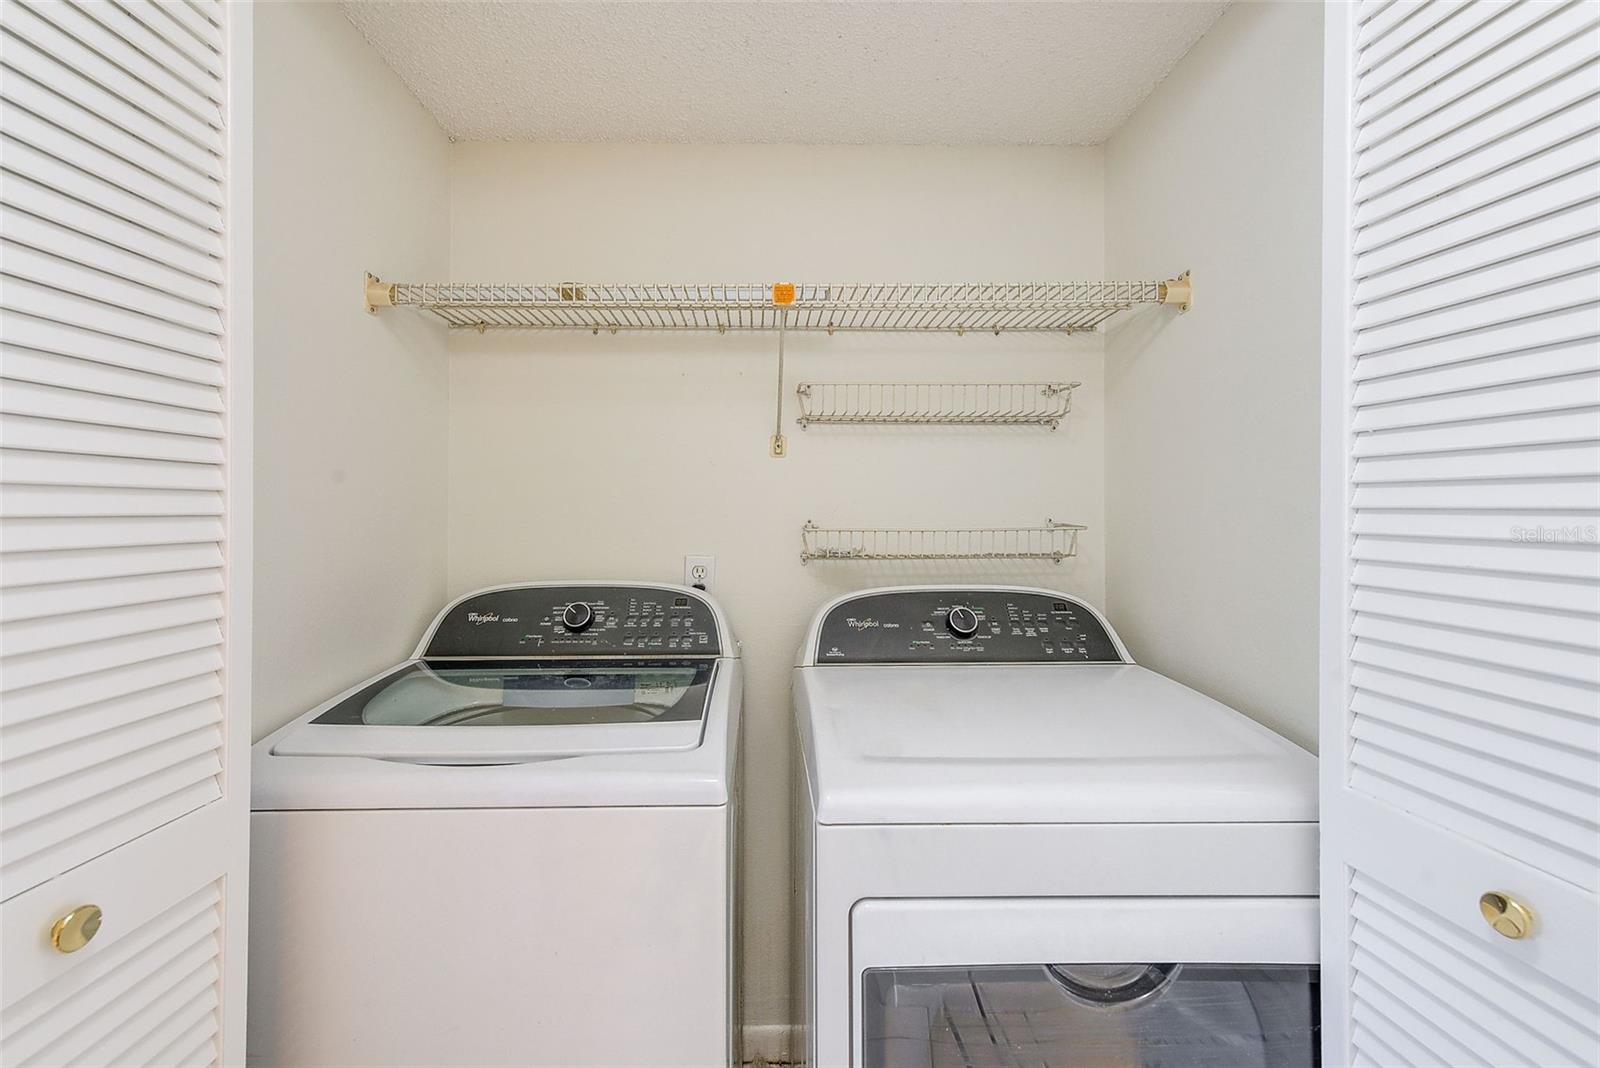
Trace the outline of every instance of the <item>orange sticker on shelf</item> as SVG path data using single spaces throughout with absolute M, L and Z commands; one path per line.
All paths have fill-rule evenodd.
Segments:
M 772 287 L 772 300 L 775 305 L 788 305 L 794 302 L 796 295 L 796 286 L 792 283 L 775 283 Z

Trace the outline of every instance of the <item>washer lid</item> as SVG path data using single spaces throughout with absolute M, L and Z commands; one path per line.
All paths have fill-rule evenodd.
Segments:
M 1155 672 L 1129 664 L 805 667 L 796 672 L 797 711 L 818 821 L 827 824 L 928 823 L 1136 823 L 1303 822 L 1317 819 L 1315 757 L 1249 718 Z
M 486 660 L 416 659 L 403 664 L 337 700 L 276 742 L 271 752 L 277 756 L 358 756 L 431 763 L 504 763 L 560 756 L 692 749 L 700 745 L 714 660 L 698 659 L 601 661 L 595 660 Z

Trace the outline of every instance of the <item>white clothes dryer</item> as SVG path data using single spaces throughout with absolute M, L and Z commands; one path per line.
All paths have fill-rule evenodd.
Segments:
M 1237 712 L 1135 663 L 1101 614 L 1077 598 L 1049 590 L 963 586 L 883 588 L 838 598 L 816 613 L 793 677 L 800 767 L 796 774 L 797 988 L 806 1062 L 818 1068 L 996 1068 L 1050 1064 L 1172 1065 L 1187 1068 L 1312 1068 L 1318 1048 L 1316 766 L 1312 755 Z
M 742 687 L 738 645 L 720 608 L 702 591 L 683 587 L 607 582 L 502 586 L 465 595 L 440 612 L 409 660 L 336 696 L 254 746 L 248 1060 L 261 1065 L 683 1066 L 735 1064 L 734 827 L 735 767 Z

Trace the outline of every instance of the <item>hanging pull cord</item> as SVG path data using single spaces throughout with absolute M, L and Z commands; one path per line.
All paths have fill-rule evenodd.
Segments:
M 787 308 L 779 309 L 778 318 L 777 382 L 775 423 L 770 445 L 770 455 L 775 458 L 786 457 L 786 442 L 782 426 L 784 390 L 784 363 Z

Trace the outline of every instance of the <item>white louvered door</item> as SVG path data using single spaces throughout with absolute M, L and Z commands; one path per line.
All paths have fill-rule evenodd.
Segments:
M 1325 1065 L 1551 1066 L 1600 1064 L 1600 425 L 1600 2 L 1368 0 L 1327 6 L 1323 603 L 1323 962 Z M 1532 910 L 1531 934 L 1512 938 L 1492 927 L 1479 902 L 1488 893 Z
M 249 744 L 250 10 L 213 0 L 0 0 L 0 899 L 0 1062 L 8 1066 L 242 1064 Z M 52 943 L 55 920 L 84 905 L 99 907 L 103 920 L 87 944 L 68 954 Z

